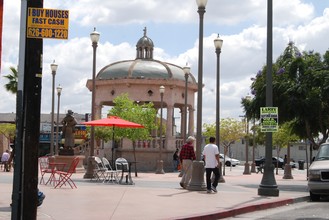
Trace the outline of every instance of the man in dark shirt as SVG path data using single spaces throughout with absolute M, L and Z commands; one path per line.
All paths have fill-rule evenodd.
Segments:
M 173 172 L 174 172 L 178 171 L 179 159 L 178 152 L 179 154 L 179 149 L 176 149 L 176 150 L 173 155 Z
M 180 161 L 182 165 L 183 173 L 184 173 L 180 182 L 181 187 L 186 188 L 191 179 L 192 171 L 192 163 L 196 158 L 194 150 L 193 142 L 194 143 L 196 139 L 194 137 L 190 136 L 189 136 L 186 141 L 186 144 L 183 145 L 179 155 Z

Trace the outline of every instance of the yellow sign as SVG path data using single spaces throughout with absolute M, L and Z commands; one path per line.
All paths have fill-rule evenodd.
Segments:
M 69 10 L 48 9 L 42 8 L 28 8 L 27 32 L 27 38 L 43 38 L 64 39 L 68 39 Z

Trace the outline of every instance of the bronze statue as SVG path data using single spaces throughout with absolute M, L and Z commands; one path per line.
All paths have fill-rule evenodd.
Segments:
M 72 110 L 68 110 L 68 112 L 62 121 L 63 126 L 62 130 L 64 138 L 65 138 L 64 147 L 65 150 L 72 150 L 75 144 L 74 142 L 75 124 L 76 126 L 77 122 L 73 115 L 73 111 Z

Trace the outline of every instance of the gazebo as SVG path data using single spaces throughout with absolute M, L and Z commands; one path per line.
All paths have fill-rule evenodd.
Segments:
M 96 94 L 95 95 L 95 105 L 96 118 L 101 118 L 102 111 L 102 107 L 107 106 L 113 106 L 113 100 L 123 93 L 127 93 L 130 98 L 138 103 L 153 102 L 156 109 L 160 110 L 161 104 L 161 98 L 159 89 L 160 85 L 165 87 L 165 91 L 163 95 L 163 107 L 166 111 L 166 119 L 164 122 L 166 128 L 162 152 L 164 164 L 164 169 L 172 168 L 172 155 L 175 150 L 183 144 L 182 135 L 184 129 L 188 135 L 194 135 L 194 96 L 197 91 L 197 84 L 193 75 L 190 72 L 187 79 L 185 73 L 182 67 L 163 61 L 153 59 L 153 55 L 154 45 L 152 40 L 147 36 L 147 32 L 145 27 L 144 34 L 138 41 L 136 45 L 136 59 L 132 60 L 125 60 L 112 63 L 102 68 L 97 74 L 95 81 Z M 152 134 L 154 138 L 152 141 L 141 140 L 135 143 L 136 154 L 138 159 L 145 162 L 139 166 L 140 170 L 154 170 L 159 149 L 159 139 L 156 135 L 156 130 Z M 116 154 L 129 159 L 133 159 L 133 144 L 124 141 L 122 145 L 116 149 Z M 178 136 L 175 134 L 174 125 L 174 109 L 179 109 L 181 122 L 181 129 Z M 93 87 L 93 81 L 89 78 L 86 86 L 91 92 Z M 185 112 L 185 90 L 187 87 L 187 101 L 186 99 L 187 112 Z M 185 115 L 186 113 L 187 123 L 184 122 Z

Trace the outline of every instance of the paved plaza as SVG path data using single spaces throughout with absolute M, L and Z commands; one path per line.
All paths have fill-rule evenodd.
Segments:
M 207 194 L 206 191 L 190 191 L 183 189 L 179 186 L 180 179 L 177 173 L 156 174 L 152 173 L 138 173 L 138 177 L 133 177 L 134 185 L 123 185 L 91 181 L 83 178 L 83 172 L 72 175 L 78 189 L 72 189 L 67 185 L 57 189 L 49 185 L 39 185 L 40 190 L 47 194 L 42 206 L 38 208 L 37 215 L 38 220 L 52 219 L 57 220 L 70 220 L 74 219 L 83 220 L 95 219 L 102 220 L 109 219 L 113 220 L 120 219 L 151 219 L 216 219 L 228 217 L 247 212 L 308 200 L 306 170 L 292 169 L 293 179 L 283 179 L 283 170 L 279 169 L 279 174 L 275 176 L 279 191 L 279 197 L 257 196 L 258 188 L 262 178 L 262 174 L 243 175 L 244 166 L 226 167 L 225 183 L 218 183 L 218 193 Z M 11 204 L 12 181 L 13 173 L 0 171 L 0 219 L 10 219 L 11 213 L 10 202 Z

